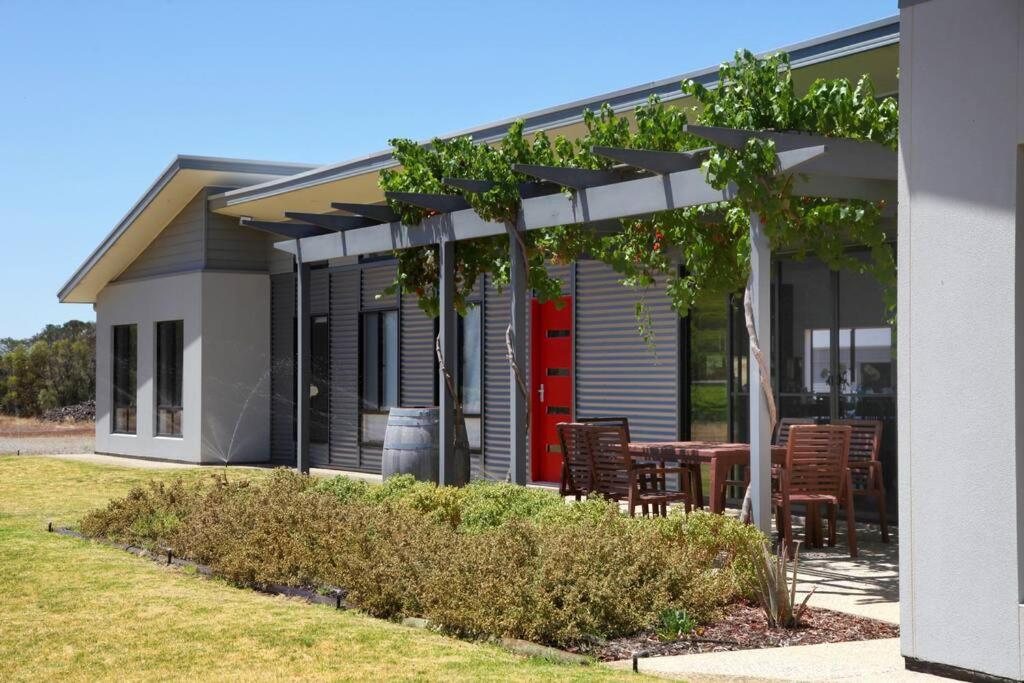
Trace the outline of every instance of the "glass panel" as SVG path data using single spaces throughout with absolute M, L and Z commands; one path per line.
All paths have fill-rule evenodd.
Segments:
M 880 420 L 883 425 L 880 458 L 883 464 L 883 473 L 891 510 L 895 510 L 895 504 L 897 451 L 896 446 L 896 382 L 895 335 L 887 320 L 887 313 L 881 287 L 872 275 L 843 270 L 839 275 L 840 366 L 848 375 L 839 395 L 839 418 Z M 869 254 L 854 254 L 857 258 L 869 259 Z M 873 505 L 869 503 L 864 511 L 874 510 Z
M 382 443 L 383 441 L 388 419 L 388 415 L 379 413 L 364 413 L 362 416 L 362 425 L 361 440 L 365 443 Z
M 137 325 L 119 325 L 112 328 L 112 341 L 113 365 L 112 369 L 113 403 L 113 412 L 112 431 L 117 433 L 136 434 L 137 368 Z
M 690 357 L 690 435 L 693 440 L 728 441 L 728 401 L 727 392 L 729 375 L 728 358 L 728 297 L 724 295 L 703 295 L 689 313 Z
M 460 319 L 462 328 L 461 341 L 461 363 L 460 367 L 461 393 L 464 413 L 468 415 L 479 415 L 481 411 L 481 309 L 479 305 L 467 309 L 465 316 Z
M 399 342 L 398 325 L 398 311 L 389 311 L 381 314 L 383 344 L 382 349 L 381 386 L 381 409 L 386 409 L 398 405 Z
M 362 320 L 363 324 L 362 365 L 362 406 L 364 410 L 377 410 L 379 406 L 379 317 L 379 313 L 364 313 Z
M 834 378 L 831 370 L 833 301 L 832 274 L 826 265 L 816 258 L 803 261 L 787 260 L 779 263 L 780 281 L 778 292 L 778 350 L 775 355 L 778 365 L 778 382 L 780 417 L 829 417 L 831 410 L 831 388 L 833 383 L 843 381 L 842 377 Z
M 311 366 L 310 409 L 310 439 L 311 443 L 323 444 L 328 442 L 329 408 L 329 338 L 327 317 L 316 317 L 311 324 Z
M 183 337 L 183 320 L 157 322 L 156 327 L 156 388 L 157 394 L 156 417 L 156 432 L 158 436 L 169 436 L 180 437 L 182 433 Z

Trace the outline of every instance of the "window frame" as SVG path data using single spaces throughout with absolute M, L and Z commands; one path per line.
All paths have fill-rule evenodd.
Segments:
M 180 319 L 154 321 L 154 398 L 153 402 L 154 436 L 162 438 L 183 438 L 184 368 L 184 321 Z M 176 337 L 178 357 L 180 361 L 180 366 L 176 368 L 178 396 L 179 400 L 177 405 L 163 403 L 161 393 L 162 383 L 160 378 L 164 375 L 161 371 L 161 326 L 174 325 L 179 329 Z M 160 414 L 165 409 L 172 411 L 171 424 L 177 423 L 178 431 L 162 432 Z
M 392 405 L 385 405 L 385 364 L 380 361 L 384 358 L 386 346 L 385 331 L 386 327 L 385 316 L 394 315 L 395 354 L 394 383 L 394 392 L 393 401 L 395 406 L 400 405 L 401 323 L 400 309 L 396 306 L 361 310 L 359 317 L 359 426 L 358 442 L 360 446 L 381 446 L 383 442 L 383 431 L 380 440 L 368 440 L 365 435 L 365 416 L 387 416 Z M 367 369 L 366 348 L 368 328 L 367 319 L 375 319 L 376 329 L 376 358 L 375 407 L 368 406 L 366 394 L 366 375 Z
M 138 434 L 138 327 L 135 322 L 125 324 L 116 324 L 111 326 L 111 376 L 111 410 L 110 433 L 118 435 L 134 436 Z M 131 367 L 125 369 L 129 378 L 133 378 L 134 386 L 130 392 L 119 392 L 119 366 L 125 365 L 125 361 L 118 359 L 118 329 L 129 329 L 129 340 L 131 356 L 130 363 Z M 118 400 L 119 393 L 132 398 L 126 406 L 130 411 L 128 418 L 129 424 L 123 428 L 119 427 L 118 411 L 122 406 Z

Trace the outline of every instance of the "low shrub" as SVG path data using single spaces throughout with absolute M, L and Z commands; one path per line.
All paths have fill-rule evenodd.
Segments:
M 627 517 L 612 503 L 598 499 L 569 504 L 549 491 L 479 481 L 463 488 L 439 487 L 399 477 L 377 486 L 340 477 L 318 481 L 282 470 L 260 483 L 216 481 L 202 485 L 171 484 L 138 489 L 82 520 L 83 533 L 137 543 L 169 545 L 179 554 L 211 567 L 215 573 L 242 585 L 286 584 L 309 587 L 333 586 L 347 589 L 349 601 L 371 614 L 387 618 L 421 616 L 452 633 L 473 637 L 507 636 L 560 645 L 630 634 L 656 625 L 665 610 L 680 610 L 699 622 L 712 619 L 717 610 L 754 586 L 753 569 L 763 538 L 754 529 L 724 517 L 700 513 L 649 519 Z

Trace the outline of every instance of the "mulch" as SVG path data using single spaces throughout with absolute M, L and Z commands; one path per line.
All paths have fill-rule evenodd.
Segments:
M 824 609 L 808 608 L 803 615 L 801 626 L 793 629 L 769 628 L 763 613 L 757 605 L 741 602 L 726 606 L 721 619 L 712 624 L 699 627 L 695 634 L 676 641 L 662 642 L 652 630 L 633 636 L 569 649 L 573 652 L 590 655 L 602 661 L 630 659 L 634 656 L 663 656 L 844 642 L 898 637 L 900 627 L 890 623 Z

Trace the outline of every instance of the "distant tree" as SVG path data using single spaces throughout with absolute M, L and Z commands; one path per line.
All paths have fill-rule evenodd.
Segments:
M 61 325 L 48 325 L 39 333 L 27 339 L 20 340 L 8 338 L 0 339 L 0 412 L 25 416 L 36 416 L 51 408 L 79 403 L 95 396 L 95 323 L 70 321 Z

